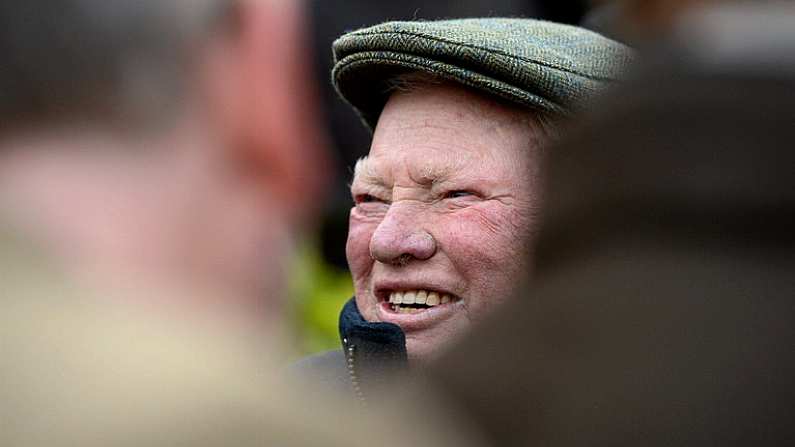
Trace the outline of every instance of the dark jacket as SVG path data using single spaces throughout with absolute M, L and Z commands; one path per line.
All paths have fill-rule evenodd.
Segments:
M 371 323 L 364 320 L 353 298 L 344 305 L 339 318 L 339 327 L 342 349 L 329 351 L 304 358 L 291 367 L 291 373 L 320 384 L 325 387 L 342 393 L 354 393 L 359 399 L 364 401 L 379 389 L 387 387 L 394 377 L 407 371 L 407 358 L 404 334 L 398 326 L 390 323 Z

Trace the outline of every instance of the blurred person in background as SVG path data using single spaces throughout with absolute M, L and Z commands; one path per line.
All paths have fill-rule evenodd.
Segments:
M 339 389 L 351 389 L 363 399 L 375 388 L 393 383 L 392 373 L 427 362 L 495 309 L 508 304 L 521 271 L 528 267 L 521 262 L 532 246 L 542 194 L 540 186 L 544 150 L 560 120 L 578 110 L 601 89 L 618 79 L 632 57 L 626 47 L 592 32 L 565 25 L 526 19 L 474 19 L 431 22 L 392 22 L 346 34 L 335 42 L 333 79 L 339 94 L 352 105 L 374 134 L 369 155 L 357 162 L 351 192 L 355 205 L 351 211 L 347 252 L 356 294 L 344 307 L 339 318 L 343 349 L 304 359 L 295 368 Z
M 431 389 L 445 394 L 454 406 L 468 412 L 470 425 L 480 427 L 493 445 L 549 445 L 668 446 L 672 445 L 775 446 L 792 444 L 795 434 L 792 416 L 795 412 L 795 274 L 795 169 L 795 8 L 790 4 L 707 9 L 679 20 L 665 49 L 651 54 L 640 73 L 614 91 L 562 144 L 549 151 L 547 198 L 535 263 L 520 303 L 502 310 L 431 369 Z
M 343 415 L 321 398 L 301 399 L 271 376 L 279 340 L 284 263 L 289 256 L 293 230 L 316 209 L 324 158 L 303 66 L 300 6 L 292 1 L 160 0 L 35 0 L 0 4 L 0 51 L 5 59 L 0 74 L 0 399 L 0 444 L 7 447 L 42 445 L 88 446 L 163 445 L 368 445 L 376 436 L 389 446 L 393 431 L 352 407 Z M 441 445 L 441 439 L 416 435 L 421 424 L 399 438 L 411 445 Z M 363 422 L 362 438 L 351 438 L 344 430 L 350 419 Z

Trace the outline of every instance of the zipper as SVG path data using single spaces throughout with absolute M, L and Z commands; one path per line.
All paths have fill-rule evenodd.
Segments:
M 346 346 L 345 353 L 347 364 L 347 369 L 355 395 L 361 404 L 366 405 L 367 402 L 361 387 L 360 381 L 356 371 L 355 354 L 356 346 L 353 344 L 348 344 L 347 338 L 343 339 L 343 344 Z

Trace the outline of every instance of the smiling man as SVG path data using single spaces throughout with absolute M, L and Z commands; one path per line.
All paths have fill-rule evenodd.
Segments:
M 426 359 L 511 295 L 523 255 L 523 241 L 529 239 L 538 203 L 540 150 L 545 134 L 535 114 L 497 101 L 452 83 L 434 83 L 429 80 L 393 94 L 380 118 L 369 155 L 358 163 L 351 189 L 355 204 L 351 212 L 347 255 L 355 283 L 357 305 L 365 321 L 394 323 L 403 330 L 410 359 Z
M 362 398 L 372 387 L 388 383 L 391 373 L 432 359 L 449 344 L 513 296 L 526 252 L 531 249 L 542 195 L 540 190 L 544 144 L 556 131 L 556 123 L 582 106 L 597 92 L 617 79 L 632 57 L 626 47 L 594 33 L 575 27 L 527 19 L 469 19 L 433 22 L 393 22 L 349 33 L 335 42 L 334 84 L 342 97 L 351 104 L 374 134 L 369 155 L 358 162 L 351 189 L 355 204 L 351 211 L 347 255 L 357 294 L 343 309 L 339 325 L 345 352 L 332 352 L 306 359 L 298 368 L 313 372 L 320 379 L 343 387 L 348 380 Z

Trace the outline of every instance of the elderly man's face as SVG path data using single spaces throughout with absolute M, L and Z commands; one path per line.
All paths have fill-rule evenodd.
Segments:
M 522 262 L 532 229 L 539 193 L 539 130 L 526 114 L 453 85 L 434 85 L 412 92 L 398 92 L 391 97 L 378 122 L 369 156 L 357 165 L 352 192 L 356 204 L 351 212 L 347 254 L 355 285 L 357 304 L 366 321 L 395 323 L 405 331 L 409 356 L 414 361 L 427 359 L 510 297 L 526 266 Z

